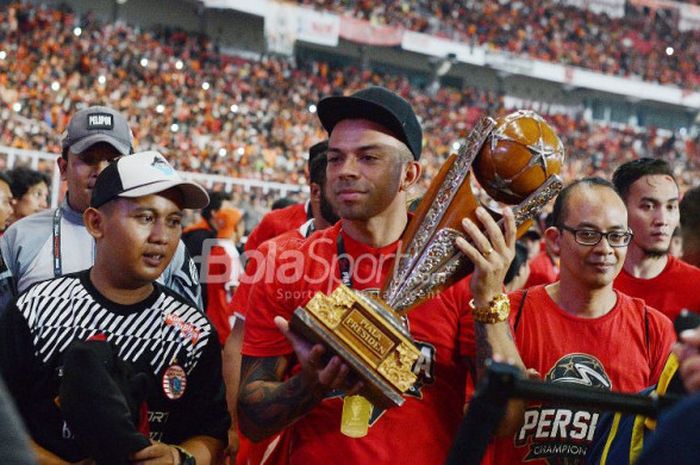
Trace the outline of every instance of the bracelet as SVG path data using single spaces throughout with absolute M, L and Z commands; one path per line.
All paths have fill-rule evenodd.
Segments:
M 179 465 L 196 465 L 196 461 L 195 457 L 182 447 L 177 445 L 171 445 L 176 449 L 179 456 Z
M 486 308 L 475 308 L 473 298 L 469 303 L 470 308 L 471 308 L 474 321 L 483 324 L 492 324 L 502 322 L 508 318 L 510 311 L 510 304 L 508 296 L 502 293 L 496 296 L 491 300 Z

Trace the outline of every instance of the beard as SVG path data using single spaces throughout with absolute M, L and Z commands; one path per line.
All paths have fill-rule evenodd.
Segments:
M 651 258 L 658 259 L 668 255 L 670 248 L 670 243 L 667 247 L 645 248 L 640 248 L 644 253 L 646 257 Z
M 332 225 L 338 222 L 340 218 L 336 213 L 333 207 L 326 196 L 322 194 L 320 198 L 320 212 L 325 221 Z

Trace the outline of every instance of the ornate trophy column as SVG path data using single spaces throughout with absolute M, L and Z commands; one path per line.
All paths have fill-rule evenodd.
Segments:
M 484 190 L 495 200 L 513 205 L 519 237 L 527 230 L 544 205 L 561 191 L 562 182 L 558 176 L 564 157 L 564 146 L 549 125 L 538 115 L 529 111 L 518 111 L 497 120 L 487 117 L 480 120 L 459 152 L 450 156 L 431 185 L 403 235 L 400 253 L 386 282 L 380 298 L 372 298 L 341 285 L 328 296 L 318 292 L 305 307 L 296 310 L 291 321 L 291 328 L 311 341 L 321 342 L 346 362 L 365 385 L 362 395 L 378 407 L 385 408 L 403 405 L 403 395 L 417 379 L 411 368 L 420 355 L 401 317 L 415 307 L 471 273 L 474 266 L 459 251 L 454 243 L 457 236 L 465 237 L 460 223 L 465 216 L 477 222 L 475 210 L 480 205 L 470 186 L 472 172 Z

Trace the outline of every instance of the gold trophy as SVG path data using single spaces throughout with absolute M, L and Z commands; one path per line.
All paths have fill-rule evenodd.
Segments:
M 562 182 L 557 175 L 562 167 L 564 156 L 563 144 L 548 124 L 536 112 L 518 111 L 496 120 L 489 117 L 481 119 L 457 154 L 450 155 L 424 197 L 403 236 L 399 255 L 385 284 L 380 298 L 371 297 L 342 285 L 329 295 L 318 293 L 304 306 L 296 309 L 291 321 L 291 329 L 311 341 L 324 343 L 332 354 L 338 354 L 364 383 L 364 389 L 360 394 L 379 409 L 400 406 L 404 401 L 403 395 L 417 380 L 411 368 L 420 355 L 403 321 L 403 316 L 414 307 L 427 300 L 472 272 L 473 264 L 455 247 L 455 238 L 464 237 L 461 220 L 467 216 L 479 224 L 475 214 L 479 202 L 472 191 L 471 178 L 472 170 L 483 190 L 493 199 L 513 206 L 519 237 L 527 230 L 544 205 L 561 191 Z M 499 215 L 489 210 L 499 221 Z

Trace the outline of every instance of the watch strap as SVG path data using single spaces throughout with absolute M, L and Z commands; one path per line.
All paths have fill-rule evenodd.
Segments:
M 493 324 L 505 321 L 508 317 L 510 312 L 510 302 L 508 296 L 504 292 L 494 297 L 485 308 L 476 308 L 472 299 L 469 304 L 472 310 L 474 321 L 483 324 Z
M 177 445 L 172 445 L 178 452 L 180 461 L 178 465 L 196 465 L 196 461 L 195 457 L 182 447 Z

